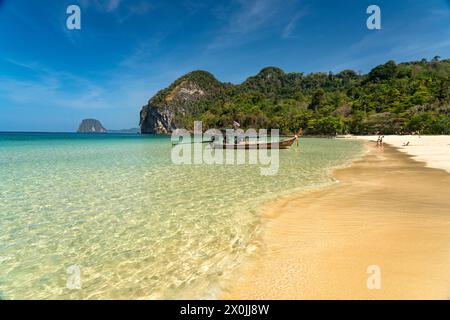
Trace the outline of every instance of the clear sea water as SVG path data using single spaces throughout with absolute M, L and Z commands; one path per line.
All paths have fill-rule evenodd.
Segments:
M 0 299 L 142 299 L 215 298 L 227 283 L 236 267 L 257 249 L 261 207 L 265 202 L 290 192 L 318 187 L 334 182 L 329 173 L 332 167 L 342 165 L 361 154 L 362 144 L 356 141 L 308 138 L 301 141 L 300 149 L 280 150 L 280 166 L 277 176 L 261 176 L 259 165 L 174 165 L 171 161 L 171 145 L 169 137 L 110 134 L 0 133 Z M 68 268 L 75 265 L 81 271 L 81 289 L 67 289 Z

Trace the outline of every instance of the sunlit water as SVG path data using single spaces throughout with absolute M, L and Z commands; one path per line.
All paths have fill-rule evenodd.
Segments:
M 326 139 L 303 139 L 299 148 L 280 150 L 280 168 L 275 176 L 261 176 L 259 165 L 174 165 L 171 161 L 171 143 L 167 137 L 124 135 L 31 134 L 0 134 L 0 299 L 66 299 L 129 298 L 133 299 L 182 298 L 212 298 L 218 295 L 235 267 L 256 248 L 260 208 L 264 202 L 290 192 L 316 187 L 333 182 L 328 172 L 331 167 L 344 164 L 362 152 L 361 142 Z M 67 289 L 69 266 L 79 266 L 81 273 L 81 289 Z

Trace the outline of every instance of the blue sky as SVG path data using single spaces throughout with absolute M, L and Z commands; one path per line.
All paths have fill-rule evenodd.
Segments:
M 212 72 L 219 80 L 238 83 L 267 66 L 277 66 L 288 72 L 338 71 L 348 69 L 366 72 L 377 65 L 392 59 L 398 62 L 435 57 L 450 58 L 450 0 L 398 0 L 394 1 L 336 0 L 234 0 L 229 1 L 211 0 L 150 1 L 138 0 L 59 0 L 0 0 L 0 131 L 75 131 L 82 118 L 98 118 L 109 130 L 138 126 L 140 109 L 154 93 L 168 85 L 178 77 L 192 70 L 201 69 Z M 382 16 L 382 30 L 368 30 L 366 26 L 366 8 L 372 4 L 380 5 Z M 66 9 L 72 3 L 81 7 L 81 30 L 69 31 L 66 27 Z

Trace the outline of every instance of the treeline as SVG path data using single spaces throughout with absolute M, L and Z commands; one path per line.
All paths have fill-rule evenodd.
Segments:
M 195 71 L 181 78 L 174 83 L 172 89 L 181 83 L 197 84 L 193 88 L 203 88 L 206 93 L 191 101 L 182 101 L 175 109 L 175 120 L 178 127 L 190 128 L 194 120 L 202 120 L 206 127 L 217 128 L 230 127 L 233 121 L 238 121 L 243 128 L 278 128 L 285 134 L 295 133 L 302 127 L 306 134 L 332 135 L 339 134 L 404 134 L 416 132 L 423 134 L 450 134 L 450 59 L 444 60 L 436 57 L 430 61 L 426 60 L 397 64 L 393 60 L 376 67 L 367 74 L 362 75 L 348 69 L 336 74 L 331 73 L 284 73 L 280 68 L 268 67 L 239 85 L 225 84 L 220 83 L 209 73 L 202 71 Z M 171 91 L 169 87 L 158 94 L 150 101 L 157 105 L 167 98 Z

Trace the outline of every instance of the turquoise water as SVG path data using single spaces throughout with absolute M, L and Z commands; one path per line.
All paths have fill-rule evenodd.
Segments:
M 168 137 L 128 135 L 38 134 L 0 134 L 0 296 L 4 299 L 107 299 L 212 298 L 218 295 L 237 265 L 257 248 L 257 234 L 261 204 L 282 194 L 289 192 L 311 188 L 333 182 L 328 172 L 331 167 L 344 164 L 362 152 L 361 142 L 326 139 L 302 139 L 300 148 L 280 151 L 280 169 L 275 176 L 261 176 L 259 165 L 174 165 L 171 161 L 171 143 Z M 68 267 L 76 265 L 81 273 L 81 289 L 67 289 Z

